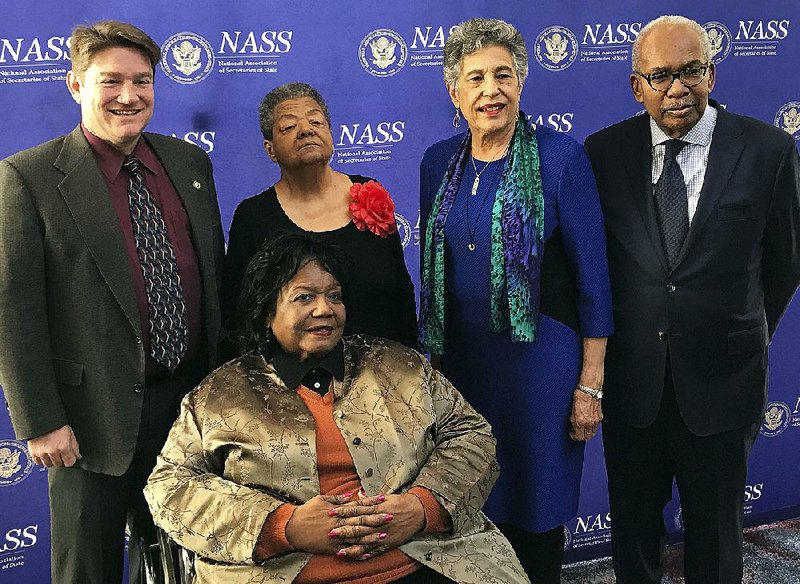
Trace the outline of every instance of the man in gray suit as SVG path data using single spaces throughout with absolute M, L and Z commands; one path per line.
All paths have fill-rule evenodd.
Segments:
M 81 124 L 68 134 L 0 161 L 0 378 L 18 439 L 27 439 L 32 460 L 48 467 L 52 530 L 52 582 L 107 583 L 121 580 L 125 523 L 130 526 L 132 550 L 153 539 L 154 529 L 141 491 L 176 414 L 180 398 L 206 374 L 215 361 L 220 328 L 218 288 L 223 239 L 210 161 L 202 150 L 177 139 L 143 132 L 153 113 L 155 68 L 160 58 L 159 46 L 146 34 L 130 24 L 108 21 L 74 29 L 71 41 L 72 70 L 67 77 L 68 90 L 81 109 Z M 139 560 L 132 553 L 130 571 L 135 582 Z

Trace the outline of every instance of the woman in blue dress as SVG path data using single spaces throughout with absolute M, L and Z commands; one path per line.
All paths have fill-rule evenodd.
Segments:
M 563 558 L 563 524 L 577 514 L 584 444 L 594 436 L 602 417 L 600 405 L 606 338 L 613 330 L 603 220 L 592 170 L 582 146 L 566 135 L 530 124 L 518 106 L 529 63 L 523 38 L 514 27 L 500 20 L 476 18 L 463 23 L 449 37 L 444 50 L 444 80 L 456 110 L 455 125 L 463 114 L 468 130 L 429 148 L 421 164 L 422 256 L 420 342 L 467 399 L 490 421 L 497 437 L 501 475 L 484 509 L 509 538 L 533 583 L 558 582 Z

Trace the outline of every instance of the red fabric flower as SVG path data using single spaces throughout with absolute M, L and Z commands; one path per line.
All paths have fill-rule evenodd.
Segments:
M 389 194 L 383 186 L 373 179 L 363 184 L 355 183 L 350 189 L 352 202 L 349 207 L 354 223 L 359 230 L 368 230 L 377 235 L 384 238 L 397 231 L 394 213 L 395 205 Z

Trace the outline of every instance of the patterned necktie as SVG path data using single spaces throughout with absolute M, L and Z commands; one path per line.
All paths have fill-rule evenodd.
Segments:
M 662 173 L 654 187 L 654 194 L 657 214 L 662 238 L 670 269 L 673 269 L 689 229 L 688 206 L 687 190 L 684 177 L 676 158 L 679 152 L 688 144 L 684 141 L 673 139 L 666 142 L 666 149 Z
M 187 337 L 186 308 L 174 251 L 169 239 L 165 222 L 160 210 L 146 186 L 143 164 L 132 154 L 125 158 L 122 167 L 130 175 L 128 189 L 129 203 L 133 232 L 144 280 L 148 305 L 150 348 L 152 357 L 172 371 L 178 366 L 187 349 Z

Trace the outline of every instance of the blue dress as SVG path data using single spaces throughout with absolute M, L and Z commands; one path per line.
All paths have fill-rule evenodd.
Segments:
M 494 163 L 484 170 L 484 162 L 475 161 L 481 176 L 477 194 L 470 195 L 476 172 L 469 161 L 445 227 L 445 335 L 442 361 L 443 373 L 478 411 L 488 419 L 498 440 L 498 461 L 502 471 L 484 509 L 494 522 L 512 523 L 530 532 L 545 532 L 576 516 L 583 460 L 583 444 L 569 438 L 572 398 L 582 364 L 582 337 L 607 337 L 613 330 L 609 281 L 603 221 L 593 175 L 583 147 L 568 136 L 545 128 L 536 128 L 545 208 L 545 249 L 542 262 L 541 305 L 535 343 L 512 342 L 508 331 L 493 333 L 490 324 L 490 234 L 492 202 L 501 177 L 503 161 Z M 424 220 L 462 135 L 438 143 L 427 150 L 421 165 L 421 209 Z

